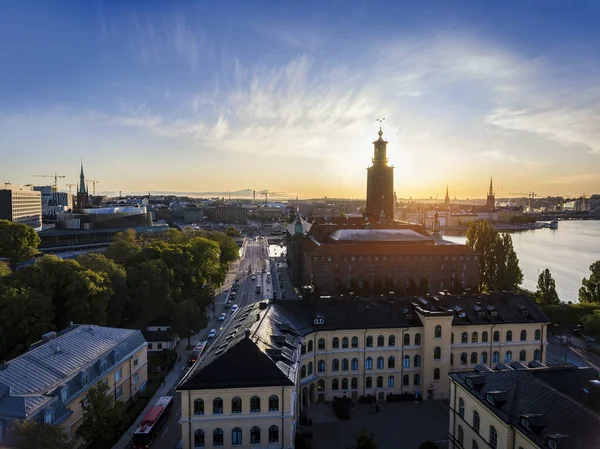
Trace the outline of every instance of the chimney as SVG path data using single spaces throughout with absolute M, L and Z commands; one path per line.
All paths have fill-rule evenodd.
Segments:
M 43 342 L 45 343 L 51 341 L 56 338 L 56 332 L 54 332 L 53 331 L 42 335 L 41 337 Z
M 244 330 L 245 338 L 250 338 L 250 336 L 251 332 L 249 328 L 247 328 Z

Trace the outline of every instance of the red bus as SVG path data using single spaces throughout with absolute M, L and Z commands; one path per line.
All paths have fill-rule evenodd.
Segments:
M 159 432 L 164 423 L 167 419 L 173 407 L 173 396 L 165 396 L 159 398 L 155 404 L 150 409 L 144 417 L 134 434 L 133 440 L 134 444 L 133 445 L 134 449 L 147 449 L 158 435 Z
M 189 357 L 188 362 L 188 367 L 192 367 L 195 362 L 200 358 L 207 343 L 207 341 L 199 341 L 195 346 L 192 351 Z

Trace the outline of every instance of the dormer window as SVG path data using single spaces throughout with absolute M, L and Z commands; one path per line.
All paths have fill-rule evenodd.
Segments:
M 63 403 L 66 403 L 68 399 L 68 392 L 69 394 L 68 388 L 69 387 L 65 386 L 61 388 L 60 393 L 60 398 Z
M 102 359 L 100 362 L 100 372 L 103 373 L 107 370 L 107 361 L 106 359 Z
M 531 430 L 531 424 L 528 418 L 527 418 L 523 416 L 523 417 L 520 418 L 520 424 L 524 427 L 529 430 Z
M 84 387 L 88 385 L 89 383 L 89 374 L 86 372 L 82 373 L 81 374 L 81 386 Z
M 550 437 L 549 436 L 547 443 L 549 444 L 547 444 L 550 449 L 557 449 L 558 447 L 557 442 L 554 438 Z
M 115 363 L 115 364 L 119 361 L 120 357 L 120 352 L 119 350 L 115 350 L 113 353 L 113 363 Z
M 44 423 L 50 425 L 52 425 L 54 420 L 54 411 L 51 409 L 47 409 L 49 410 L 45 410 L 44 415 Z

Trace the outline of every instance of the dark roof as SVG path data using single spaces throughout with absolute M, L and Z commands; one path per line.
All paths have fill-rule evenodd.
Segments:
M 142 330 L 143 335 L 148 342 L 163 342 L 170 341 L 174 340 L 174 334 L 169 331 L 154 331 Z
M 314 238 L 308 238 L 303 240 L 303 248 L 310 256 L 329 256 L 333 257 L 342 256 L 450 256 L 454 255 L 463 256 L 473 256 L 478 255 L 472 249 L 465 245 L 456 244 L 452 245 L 446 244 L 431 244 L 396 242 L 377 242 L 368 244 L 354 243 L 323 243 L 318 241 Z
M 413 243 L 432 242 L 431 238 L 423 235 L 411 229 L 340 229 L 335 231 L 328 236 L 332 241 L 339 242 L 359 243 L 362 242 L 368 243 L 375 242 L 397 243 L 408 242 Z
M 470 372 L 450 373 L 450 377 L 480 401 L 481 405 L 487 408 L 505 422 L 511 424 L 540 447 L 546 447 L 548 437 L 559 435 L 566 436 L 556 441 L 561 449 L 578 449 L 597 448 L 600 440 L 600 415 L 598 411 L 600 395 L 596 397 L 596 403 L 591 396 L 586 398 L 583 388 L 590 390 L 590 380 L 597 378 L 597 372 L 591 368 L 581 368 L 571 365 L 536 368 L 526 370 L 499 371 L 474 373 Z M 486 401 L 486 394 L 492 392 L 503 392 L 505 402 L 500 401 L 493 405 Z M 465 380 L 475 374 L 484 378 L 481 385 L 470 388 Z M 519 423 L 522 416 L 527 416 L 535 430 L 528 430 Z M 568 394 L 560 390 L 569 390 Z M 595 393 L 591 391 L 588 395 Z

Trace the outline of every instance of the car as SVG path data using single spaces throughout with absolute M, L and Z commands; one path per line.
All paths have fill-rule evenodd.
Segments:
M 231 292 L 229 296 L 230 296 L 230 299 L 234 300 L 236 298 L 236 294 L 235 292 Z
M 232 307 L 232 313 L 235 313 L 238 309 L 238 305 L 236 304 L 235 303 Z
M 256 276 L 254 274 L 251 278 L 252 281 L 255 281 L 256 280 Z
M 214 338 L 216 335 L 216 331 L 217 333 L 216 329 L 211 329 L 208 334 L 208 338 Z
M 219 321 L 224 321 L 226 318 L 226 313 L 221 313 L 221 315 L 219 317 Z
M 227 301 L 225 304 L 226 309 L 227 308 L 230 308 L 232 306 L 232 302 L 231 301 Z

